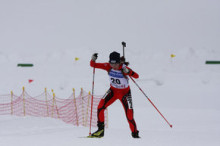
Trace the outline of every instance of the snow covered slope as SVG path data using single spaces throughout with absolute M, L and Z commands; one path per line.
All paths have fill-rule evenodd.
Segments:
M 216 0 L 168 0 L 164 1 L 154 0 L 113 0 L 109 1 L 97 0 L 90 1 L 86 0 L 40 0 L 36 1 L 20 0 L 13 0 L 9 1 L 0 1 L 0 65 L 1 69 L 0 76 L 0 94 L 8 94 L 12 89 L 16 95 L 21 94 L 22 86 L 26 87 L 27 92 L 34 96 L 43 92 L 45 87 L 53 89 L 58 97 L 67 99 L 75 87 L 78 95 L 82 86 L 87 91 L 91 90 L 92 76 L 92 69 L 89 65 L 90 57 L 95 52 L 99 53 L 98 62 L 107 62 L 109 53 L 116 51 L 122 53 L 121 41 L 127 42 L 126 57 L 132 69 L 139 73 L 140 77 L 137 82 L 174 127 L 171 129 L 160 116 L 135 85 L 130 81 L 133 98 L 136 122 L 142 138 L 138 140 L 132 140 L 123 109 L 119 102 L 114 103 L 109 109 L 109 127 L 106 131 L 106 136 L 102 139 L 91 139 L 79 138 L 88 135 L 88 128 L 74 127 L 57 120 L 48 118 L 0 116 L 0 144 L 5 146 L 20 145 L 25 146 L 34 145 L 38 146 L 55 145 L 91 145 L 92 141 L 94 145 L 131 145 L 204 146 L 209 145 L 216 146 L 220 145 L 220 97 L 220 65 L 205 65 L 205 60 L 220 60 L 220 2 Z M 103 95 L 110 85 L 106 72 L 97 69 L 95 79 L 95 94 Z M 34 63 L 34 68 L 18 68 L 17 63 Z M 33 79 L 33 83 L 28 83 L 28 79 Z M 171 53 L 176 56 L 171 58 Z M 75 57 L 80 58 L 77 62 Z

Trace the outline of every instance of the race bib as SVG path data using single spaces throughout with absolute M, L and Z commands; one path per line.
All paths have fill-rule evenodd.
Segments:
M 123 89 L 128 87 L 129 85 L 128 78 L 125 78 L 121 70 L 117 70 L 111 69 L 109 73 L 109 77 L 111 86 L 115 87 L 113 88 Z

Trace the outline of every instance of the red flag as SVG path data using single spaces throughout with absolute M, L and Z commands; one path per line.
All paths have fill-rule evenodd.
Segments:
M 34 81 L 31 79 L 28 80 L 29 84 L 30 83 Z

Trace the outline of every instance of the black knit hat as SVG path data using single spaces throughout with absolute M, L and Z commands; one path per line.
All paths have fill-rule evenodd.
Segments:
M 117 52 L 112 52 L 109 57 L 109 63 L 115 64 L 116 63 L 120 63 L 120 54 Z

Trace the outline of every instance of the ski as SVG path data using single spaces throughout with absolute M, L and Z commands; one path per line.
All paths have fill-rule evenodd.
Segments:
M 87 136 L 87 138 L 103 138 L 99 136 L 94 136 L 90 135 L 92 136 Z
M 91 136 L 87 136 L 83 137 L 78 137 L 81 138 L 101 138 L 103 137 Z

